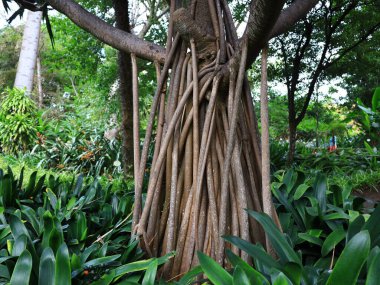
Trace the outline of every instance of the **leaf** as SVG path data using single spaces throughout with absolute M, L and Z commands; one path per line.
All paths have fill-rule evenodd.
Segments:
M 370 248 L 370 236 L 368 231 L 361 231 L 352 238 L 348 243 L 339 257 L 331 274 L 327 281 L 327 285 L 345 284 L 346 285 L 355 285 L 359 275 L 360 271 L 368 256 Z
M 24 251 L 18 259 L 14 268 L 10 282 L 11 285 L 29 285 L 29 281 L 31 273 L 32 267 L 32 257 L 28 250 L 24 250 Z
M 201 252 L 197 252 L 199 262 L 205 274 L 210 280 L 213 284 L 218 285 L 232 285 L 233 283 L 233 279 L 231 275 L 215 261 L 211 258 Z
M 363 216 L 361 215 L 351 222 L 350 222 L 348 227 L 346 239 L 346 243 L 361 230 L 365 223 L 365 220 Z
M 320 215 L 326 211 L 326 197 L 327 183 L 327 179 L 325 175 L 320 173 L 318 173 L 314 183 L 314 187 L 315 197 L 317 198 L 319 206 L 319 211 Z
M 272 284 L 275 285 L 292 285 L 292 284 L 288 278 L 287 278 L 283 272 L 278 272 L 280 273 L 273 274 L 271 275 L 272 279 Z
M 301 283 L 302 273 L 302 269 L 300 265 L 290 262 L 292 263 L 287 263 L 284 267 L 283 271 L 286 275 L 292 282 L 295 285 L 300 285 Z
M 29 233 L 25 226 L 20 219 L 20 218 L 13 214 L 12 213 L 9 217 L 9 223 L 11 230 L 12 234 L 16 240 L 19 236 L 24 235 L 28 237 L 29 240 L 30 238 Z
M 199 275 L 203 273 L 202 267 L 198 265 L 198 266 L 195 267 L 188 272 L 178 281 L 178 285 L 186 285 L 193 284 L 194 279 Z
M 372 97 L 372 111 L 375 112 L 376 112 L 377 109 L 380 105 L 380 87 L 377 87 L 374 92 L 374 93 Z
M 256 260 L 259 260 L 264 265 L 269 268 L 276 268 L 280 269 L 281 265 L 274 260 L 270 255 L 266 253 L 263 249 L 256 245 L 250 243 L 244 240 L 234 236 L 223 236 L 224 239 L 239 248 L 245 252 L 250 256 Z
M 70 285 L 71 283 L 71 272 L 70 261 L 69 252 L 66 244 L 64 242 L 58 249 L 56 256 L 55 273 L 55 281 L 54 285 Z
M 310 187 L 309 185 L 304 184 L 300 184 L 297 188 L 294 195 L 294 200 L 297 200 L 301 198 L 304 194 Z
M 250 282 L 250 280 L 244 271 L 238 266 L 236 267 L 235 267 L 233 275 L 233 284 L 236 285 L 240 285 L 244 284 L 248 285 L 253 284 L 255 283 Z
M 279 230 L 272 220 L 268 215 L 264 213 L 260 213 L 248 210 L 248 214 L 257 220 L 261 224 L 265 231 L 273 247 L 283 262 L 294 262 L 301 265 L 301 261 L 299 257 Z
M 84 268 L 96 266 L 103 265 L 105 265 L 114 261 L 118 259 L 121 255 L 119 254 L 115 255 L 109 256 L 97 258 L 87 262 L 83 264 L 83 266 Z
M 155 259 L 148 267 L 146 273 L 145 271 L 144 277 L 142 281 L 142 285 L 153 285 L 154 283 L 157 271 L 158 265 L 157 259 Z
M 329 252 L 345 238 L 346 234 L 345 230 L 341 228 L 335 230 L 327 236 L 327 237 L 323 243 L 321 251 L 322 255 L 322 256 L 326 256 Z
M 12 248 L 12 256 L 20 256 L 25 250 L 27 246 L 27 236 L 25 235 L 21 235 L 16 238 Z
M 113 270 L 112 270 L 115 274 L 115 278 L 124 275 L 128 273 L 146 270 L 149 266 L 156 258 L 152 258 L 154 259 L 142 260 L 123 265 L 118 267 Z M 174 256 L 174 253 L 169 253 L 164 256 L 157 259 L 158 266 L 163 264 L 167 262 L 168 260 Z
M 319 246 L 322 246 L 322 240 L 316 237 L 311 235 L 308 233 L 298 233 L 298 237 L 302 239 L 307 242 L 315 244 Z
M 373 244 L 372 246 L 378 245 L 378 243 L 380 240 L 380 228 L 378 224 L 378 223 L 380 219 L 380 206 L 377 206 L 375 210 L 371 215 L 370 217 L 364 225 L 362 229 L 363 230 L 368 230 L 369 234 L 370 234 L 371 240 Z
M 35 184 L 37 175 L 37 171 L 35 171 L 30 175 L 28 184 L 25 190 L 25 194 L 27 198 L 28 197 L 32 194 L 35 187 Z
M 55 272 L 55 259 L 54 254 L 51 248 L 48 247 L 43 250 L 40 262 L 39 269 L 39 280 L 38 285 L 50 285 L 54 284 Z
M 365 285 L 376 285 L 379 283 L 380 277 L 380 252 L 378 252 L 374 257 L 371 262 L 369 266 L 369 270 L 368 271 Z
M 240 269 L 244 271 L 244 272 L 252 283 L 252 284 L 269 285 L 269 283 L 267 279 L 263 275 L 248 264 L 244 261 L 238 256 L 234 254 L 231 250 L 227 249 L 226 253 L 229 261 L 235 267 L 239 266 Z

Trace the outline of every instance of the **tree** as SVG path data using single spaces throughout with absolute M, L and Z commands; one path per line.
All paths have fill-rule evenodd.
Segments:
M 33 84 L 34 74 L 36 66 L 38 54 L 40 33 L 40 29 L 42 16 L 42 12 L 40 11 L 33 12 L 29 11 L 28 13 L 24 31 L 19 60 L 16 74 L 14 86 L 21 89 L 25 88 L 28 94 L 30 94 L 33 88 Z
M 226 246 L 222 236 L 232 234 L 250 241 L 266 242 L 263 232 L 254 220 L 249 219 L 244 208 L 262 211 L 263 204 L 261 189 L 261 159 L 258 128 L 246 75 L 246 71 L 269 39 L 284 32 L 309 11 L 318 2 L 313 0 L 298 0 L 281 12 L 284 2 L 277 0 L 256 0 L 251 3 L 247 27 L 243 37 L 238 39 L 227 1 L 195 1 L 191 2 L 171 1 L 167 44 L 165 48 L 156 44 L 145 41 L 129 33 L 113 27 L 87 11 L 73 1 L 49 0 L 45 2 L 67 16 L 76 24 L 90 32 L 102 41 L 134 56 L 155 62 L 159 79 L 153 102 L 143 147 L 134 167 L 138 170 L 135 179 L 135 208 L 133 220 L 133 231 L 141 237 L 141 244 L 149 255 L 162 255 L 173 250 L 177 252 L 176 257 L 164 267 L 164 275 L 169 278 L 179 276 L 198 263 L 196 250 L 204 251 L 223 265 Z M 142 204 L 142 182 L 145 174 L 149 148 L 157 116 L 157 122 L 155 131 L 154 150 L 144 208 Z M 232 247 L 232 250 L 247 260 L 248 256 Z M 18 0 L 22 4 L 31 2 Z M 133 90 L 137 90 L 136 79 Z M 134 67 L 135 80 L 137 71 Z
M 324 0 L 310 13 L 289 32 L 277 38 L 275 42 L 275 50 L 279 51 L 282 62 L 282 73 L 287 89 L 288 102 L 289 144 L 288 162 L 292 162 L 294 157 L 297 137 L 297 128 L 306 115 L 307 110 L 318 81 L 329 78 L 326 70 L 335 66 L 351 52 L 364 43 L 375 33 L 380 29 L 379 8 L 375 1 L 364 1 L 354 0 L 346 1 Z
M 0 93 L 7 88 L 5 87 L 12 87 L 14 83 L 15 76 L 17 63 L 20 51 L 20 45 L 22 36 L 22 32 L 19 28 L 15 28 L 10 26 L 0 30 L 0 50 L 2 51 L 0 55 Z

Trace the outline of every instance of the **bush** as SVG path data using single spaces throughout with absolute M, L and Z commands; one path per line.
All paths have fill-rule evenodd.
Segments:
M 49 176 L 43 176 L 37 179 L 37 172 L 32 173 L 27 183 L 23 183 L 24 171 L 20 172 L 20 178 L 16 179 L 11 169 L 5 173 L 0 168 L 0 284 L 61 284 L 115 284 L 121 281 L 125 284 L 134 284 L 144 279 L 155 278 L 157 267 L 167 261 L 174 254 L 169 254 L 165 257 L 140 260 L 143 256 L 143 252 L 138 246 L 138 241 L 131 236 L 131 209 L 133 201 L 133 195 L 129 192 L 122 189 L 112 190 L 111 184 L 104 188 L 98 183 L 97 179 L 88 184 L 82 175 L 69 182 L 61 182 L 59 177 Z M 18 279 L 23 279 L 23 283 L 16 283 Z
M 9 89 L 4 93 L 5 97 L 0 106 L 0 146 L 3 151 L 7 153 L 15 153 L 21 150 L 26 151 L 30 146 L 36 134 L 36 111 L 37 109 L 35 103 L 26 95 L 24 91 L 15 88 L 13 89 Z

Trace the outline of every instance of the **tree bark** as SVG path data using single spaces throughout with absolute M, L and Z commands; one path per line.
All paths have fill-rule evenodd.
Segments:
M 14 87 L 22 89 L 26 89 L 28 95 L 32 92 L 33 86 L 34 74 L 37 60 L 38 52 L 38 48 L 40 33 L 40 28 L 42 16 L 42 11 L 34 12 L 28 11 L 27 19 L 25 25 L 23 37 L 20 54 L 15 80 Z
M 118 59 L 119 81 L 120 84 L 119 89 L 120 100 L 122 119 L 121 127 L 122 137 L 122 155 L 123 169 L 125 176 L 129 173 L 133 164 L 133 114 L 132 77 L 132 65 L 130 55 L 129 53 L 123 51 L 119 51 Z M 116 24 L 117 28 L 123 31 L 130 33 L 129 11 L 128 2 L 127 0 L 113 0 L 113 4 L 115 12 Z
M 268 107 L 267 84 L 268 80 L 267 73 L 268 48 L 267 46 L 262 49 L 261 66 L 261 92 L 260 96 L 261 108 L 260 107 L 261 115 L 261 138 L 262 160 L 262 181 L 263 211 L 271 217 L 273 216 L 272 199 L 270 184 L 270 153 L 269 130 L 269 114 Z
M 289 117 L 289 145 L 288 158 L 288 162 L 287 160 L 288 165 L 292 165 L 290 164 L 293 163 L 295 155 L 296 149 L 296 145 L 297 137 L 296 139 L 297 131 L 297 126 L 294 119 Z
M 38 107 L 41 108 L 42 108 L 43 104 L 43 96 L 42 81 L 41 64 L 40 57 L 37 57 L 36 69 L 37 73 L 37 78 L 38 96 Z

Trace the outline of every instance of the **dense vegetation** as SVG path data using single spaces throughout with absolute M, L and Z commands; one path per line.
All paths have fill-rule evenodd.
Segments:
M 228 211 L 237 214 L 226 218 L 230 223 L 221 241 L 226 243 L 222 260 L 215 254 L 213 217 L 206 217 L 203 234 L 204 246 L 195 244 L 189 267 L 178 273 L 183 251 L 165 245 L 173 234 L 163 220 L 154 220 L 154 236 L 138 232 L 134 217 L 143 209 L 151 191 L 158 189 L 157 202 L 164 206 L 155 210 L 171 218 L 170 201 L 174 192 L 182 198 L 173 206 L 184 211 L 188 203 L 179 186 L 173 193 L 171 185 L 189 169 L 175 170 L 176 160 L 164 161 L 152 187 L 151 174 L 155 175 L 161 142 L 160 129 L 165 135 L 170 121 L 163 121 L 174 115 L 176 100 L 168 96 L 168 110 L 160 112 L 163 120 L 152 123 L 154 138 L 146 147 L 146 165 L 133 174 L 133 167 L 125 156 L 126 151 L 124 130 L 123 81 L 120 66 L 122 54 L 91 36 L 64 17 L 52 15 L 42 30 L 39 46 L 39 59 L 42 73 L 31 93 L 13 87 L 23 28 L 8 26 L 0 30 L 0 284 L 63 284 L 145 284 L 232 284 L 284 284 L 295 285 L 378 284 L 380 277 L 380 207 L 376 207 L 380 199 L 380 84 L 378 80 L 379 60 L 379 16 L 377 3 L 358 1 L 323 1 L 290 30 L 270 42 L 268 74 L 269 95 L 270 171 L 272 199 L 276 214 L 271 216 L 251 208 L 241 209 L 237 190 L 230 190 Z M 139 80 L 137 149 L 145 147 L 143 138 L 152 122 L 149 117 L 157 83 L 154 64 L 138 58 L 133 68 Z M 158 1 L 142 1 L 150 13 L 146 25 L 139 26 L 139 18 L 129 20 L 136 33 L 141 30 L 140 36 L 159 44 L 164 44 L 168 35 L 165 4 Z M 213 121 L 216 112 L 208 119 L 208 104 L 199 105 L 201 133 L 206 134 L 201 151 L 214 133 L 218 133 L 215 146 L 220 142 L 227 151 L 229 142 L 223 132 L 207 132 L 207 126 L 231 124 L 234 101 L 230 101 L 228 114 Z M 221 172 L 208 169 L 225 154 L 212 151 L 208 158 L 207 151 L 204 157 L 204 189 L 214 184 L 221 188 L 224 180 Z M 182 49 L 173 50 L 175 63 L 182 62 L 176 74 L 164 80 L 171 84 L 182 78 L 192 79 L 192 66 L 183 41 Z M 120 26 L 107 1 L 78 1 L 106 22 Z M 258 103 L 260 62 L 253 62 L 242 87 Z M 173 127 L 173 141 L 166 144 L 171 157 L 180 141 L 187 114 L 196 111 L 185 106 L 180 123 Z M 246 3 L 232 2 L 233 20 L 240 26 L 246 15 Z M 249 217 L 249 230 L 255 227 L 255 234 L 248 233 L 249 241 L 242 237 L 241 218 Z M 256 134 L 244 133 L 243 120 L 238 118 L 237 136 L 243 142 Z M 212 208 L 206 194 L 199 202 L 199 217 L 207 214 L 206 206 Z M 204 97 L 211 103 L 214 89 L 205 84 Z M 228 173 L 233 184 L 239 185 L 239 173 L 233 169 Z M 242 159 L 242 175 L 250 171 L 251 164 Z M 237 149 L 245 154 L 246 149 L 232 147 L 232 161 L 237 159 Z M 185 138 L 194 136 L 190 121 Z M 227 105 L 216 100 L 218 111 Z M 259 114 L 262 110 L 255 104 L 252 112 Z M 182 97 L 186 92 L 178 86 L 177 94 Z M 43 96 L 39 96 L 38 81 L 42 84 Z M 214 83 L 209 85 L 218 86 L 220 77 L 215 76 Z M 171 92 L 175 85 L 157 92 Z M 135 196 L 139 187 L 141 191 L 141 201 Z M 267 127 L 258 119 L 258 129 Z M 337 148 L 331 148 L 332 139 L 337 142 Z M 52 26 L 54 38 L 48 35 Z M 175 219 L 185 219 L 180 213 Z M 215 201 L 223 199 L 216 194 Z

